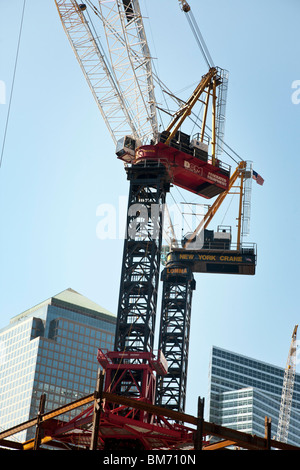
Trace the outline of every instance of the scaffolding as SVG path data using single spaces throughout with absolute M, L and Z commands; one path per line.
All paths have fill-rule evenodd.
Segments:
M 41 395 L 40 408 L 37 416 L 0 433 L 0 447 L 8 449 L 23 450 L 37 450 L 43 448 L 71 450 L 105 450 L 105 443 L 112 437 L 118 439 L 118 450 L 122 450 L 120 442 L 124 443 L 124 448 L 127 452 L 133 450 L 165 450 L 172 450 L 185 453 L 194 452 L 196 456 L 198 450 L 219 450 L 223 449 L 234 450 L 242 449 L 249 450 L 300 450 L 300 448 L 271 438 L 271 418 L 265 417 L 265 437 L 246 433 L 213 423 L 204 420 L 204 399 L 198 398 L 198 409 L 197 416 L 191 415 L 124 396 L 104 391 L 104 371 L 99 368 L 95 392 L 49 412 L 44 412 L 46 399 L 46 394 Z M 35 427 L 35 437 L 25 442 L 19 442 L 12 439 L 17 433 Z M 60 416 L 78 409 L 77 417 L 64 421 Z M 142 412 L 149 419 L 137 422 L 135 416 L 136 412 Z M 121 415 L 110 411 L 112 402 L 115 409 L 122 410 Z

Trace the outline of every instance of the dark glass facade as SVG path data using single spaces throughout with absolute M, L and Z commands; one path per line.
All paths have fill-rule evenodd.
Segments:
M 25 421 L 37 415 L 41 394 L 46 393 L 46 401 L 45 412 L 49 411 L 93 392 L 95 388 L 98 367 L 97 354 L 98 347 L 113 350 L 116 317 L 79 294 L 69 289 L 12 319 L 10 325 L 0 331 L 1 356 L 0 367 L 0 429 L 6 429 Z M 31 437 L 32 429 L 27 435 L 23 434 L 16 437 L 22 441 Z

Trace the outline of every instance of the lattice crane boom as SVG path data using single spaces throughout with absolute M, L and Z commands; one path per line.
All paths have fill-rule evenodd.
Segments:
M 293 394 L 294 384 L 296 369 L 296 361 L 297 339 L 297 334 L 298 324 L 294 328 L 290 347 L 287 361 L 284 374 L 281 402 L 279 416 L 279 420 L 277 430 L 277 441 L 287 442 L 290 419 L 292 404 L 292 398 Z
M 138 0 L 99 0 L 100 11 L 106 37 L 107 45 L 113 70 L 123 95 L 136 120 L 138 135 L 142 143 L 152 139 L 156 140 L 158 129 L 156 110 L 156 101 L 154 91 L 153 77 L 150 53 L 145 32 L 143 21 Z
M 55 0 L 56 5 L 63 27 L 93 95 L 115 144 L 119 137 L 119 132 L 123 135 L 125 129 L 130 133 L 137 136 L 133 120 L 130 115 L 125 102 L 111 71 L 103 50 L 100 49 L 100 44 L 96 42 L 92 31 L 84 16 L 83 11 L 79 6 L 76 1 L 70 0 Z
M 94 97 L 115 144 L 125 136 L 131 136 L 135 142 L 135 147 L 158 141 L 157 104 L 154 91 L 154 80 L 161 85 L 159 78 L 153 73 L 150 53 L 138 0 L 99 0 L 97 9 L 92 1 L 87 0 L 86 4 L 79 3 L 75 0 L 54 0 L 64 29 Z M 212 156 L 214 161 L 215 157 L 220 154 L 224 129 L 224 113 L 228 78 L 227 72 L 219 68 L 211 67 L 207 75 L 214 76 L 214 82 L 219 91 L 218 96 L 214 95 L 212 142 Z M 200 87 L 204 91 L 203 78 L 193 94 L 196 98 L 180 107 L 171 124 L 180 117 L 180 125 L 190 115 L 193 107 L 200 98 L 201 93 L 197 93 Z M 87 9 L 87 4 L 99 20 L 102 27 L 101 36 L 105 37 L 105 41 L 100 42 L 100 35 L 94 30 Z M 201 142 L 203 140 L 206 123 L 206 118 L 201 133 Z M 206 82 L 211 88 L 211 92 L 207 91 L 207 97 L 213 93 L 213 86 Z

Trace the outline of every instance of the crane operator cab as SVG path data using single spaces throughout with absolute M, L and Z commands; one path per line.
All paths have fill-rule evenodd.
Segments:
M 130 136 L 125 136 L 118 140 L 118 141 L 116 145 L 116 153 L 117 157 L 127 163 L 131 163 L 134 161 L 135 157 L 136 143 L 136 139 Z

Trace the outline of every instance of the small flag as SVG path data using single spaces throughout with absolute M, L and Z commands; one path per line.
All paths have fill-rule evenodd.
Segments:
M 253 170 L 253 174 L 252 177 L 259 185 L 263 185 L 264 181 L 264 180 L 257 172 Z

